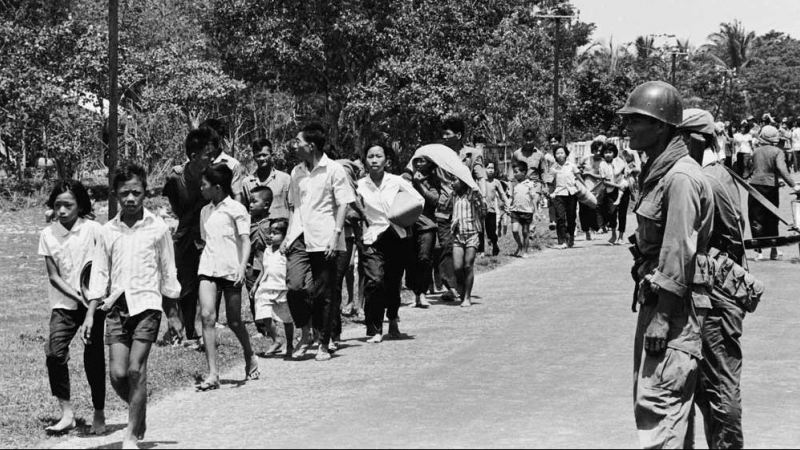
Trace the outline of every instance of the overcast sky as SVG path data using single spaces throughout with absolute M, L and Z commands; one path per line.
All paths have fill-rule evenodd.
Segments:
M 602 39 L 606 41 L 612 36 L 615 43 L 632 42 L 637 36 L 652 34 L 673 34 L 682 40 L 688 38 L 693 46 L 699 46 L 705 43 L 708 35 L 718 30 L 720 23 L 739 19 L 747 29 L 762 34 L 774 29 L 788 34 L 800 40 L 800 0 L 598 0 L 570 0 L 580 11 L 580 21 L 595 23 L 597 27 L 592 40 Z

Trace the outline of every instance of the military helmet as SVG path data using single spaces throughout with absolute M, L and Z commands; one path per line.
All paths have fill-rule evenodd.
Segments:
M 680 94 L 675 87 L 667 83 L 659 81 L 651 81 L 640 85 L 635 88 L 628 98 L 624 107 L 616 112 L 623 115 L 639 114 L 654 118 L 658 120 L 674 126 L 679 126 L 683 120 L 683 108 Z

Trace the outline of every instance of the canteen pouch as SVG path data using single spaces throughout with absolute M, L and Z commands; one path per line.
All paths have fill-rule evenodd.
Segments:
M 746 269 L 729 258 L 727 253 L 723 253 L 716 249 L 712 249 L 709 254 L 715 261 L 716 268 L 714 288 L 719 291 L 727 297 L 735 301 L 740 308 L 749 313 L 755 312 L 765 291 L 765 287 L 763 283 L 750 274 Z

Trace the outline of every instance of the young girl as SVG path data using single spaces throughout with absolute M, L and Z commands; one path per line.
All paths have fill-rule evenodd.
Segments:
M 576 180 L 580 173 L 579 169 L 575 165 L 568 161 L 569 151 L 566 147 L 560 146 L 555 149 L 556 164 L 551 169 L 554 179 L 554 192 L 550 195 L 556 209 L 558 244 L 557 249 L 565 249 L 574 247 L 577 210 L 577 199 L 576 195 L 578 191 Z
M 273 327 L 272 320 L 283 323 L 285 331 L 285 344 L 286 348 L 285 359 L 291 359 L 293 355 L 294 326 L 287 300 L 288 288 L 286 284 L 286 256 L 279 251 L 288 231 L 288 219 L 278 219 L 269 226 L 269 245 L 263 254 L 262 273 L 256 284 L 255 303 L 255 314 L 256 320 L 263 320 L 268 330 Z
M 51 192 L 47 206 L 57 220 L 41 233 L 38 254 L 44 256 L 49 280 L 48 294 L 51 306 L 50 335 L 45 349 L 51 392 L 59 401 L 62 411 L 62 417 L 58 423 L 45 429 L 52 434 L 66 432 L 76 427 L 75 413 L 71 401 L 70 377 L 68 365 L 69 357 L 69 345 L 86 318 L 87 308 L 81 289 L 81 271 L 90 262 L 95 244 L 102 231 L 102 226 L 88 218 L 92 213 L 90 197 L 83 185 L 77 181 L 69 180 L 58 183 Z M 84 349 L 84 367 L 92 395 L 92 401 L 95 410 L 91 430 L 95 435 L 105 433 L 105 364 L 103 334 L 104 314 L 97 311 L 94 316 L 94 323 Z
M 80 331 L 84 339 L 89 339 L 95 326 L 94 315 L 101 302 L 106 315 L 105 343 L 109 346 L 109 374 L 112 386 L 117 394 L 129 406 L 128 425 L 122 444 L 122 449 L 137 448 L 138 442 L 144 438 L 146 427 L 148 361 L 151 348 L 157 337 L 165 303 L 176 301 L 182 291 L 177 277 L 172 236 L 166 223 L 142 206 L 148 189 L 145 169 L 134 164 L 118 169 L 114 177 L 114 191 L 121 210 L 117 217 L 105 224 L 95 249 L 92 266 L 88 297 L 90 301 L 87 314 Z
M 454 267 L 458 284 L 458 290 L 461 294 L 461 307 L 472 307 L 471 297 L 474 280 L 473 268 L 479 244 L 479 237 L 481 230 L 482 216 L 481 205 L 483 201 L 476 192 L 470 191 L 469 187 L 460 179 L 456 179 L 453 184 L 454 198 L 452 223 L 454 240 L 453 249 Z
M 493 256 L 499 255 L 497 224 L 498 217 L 497 213 L 507 209 L 508 201 L 505 191 L 500 181 L 495 178 L 496 169 L 496 165 L 492 160 L 486 164 L 487 184 L 487 194 L 486 198 L 488 210 L 485 220 L 486 235 L 493 247 Z
M 398 256 L 404 254 L 407 244 L 407 231 L 391 223 L 389 219 L 389 209 L 400 191 L 404 191 L 416 199 L 421 207 L 424 203 L 423 198 L 412 185 L 400 177 L 386 172 L 396 158 L 393 150 L 386 144 L 375 142 L 367 145 L 363 155 L 368 171 L 368 176 L 358 181 L 357 193 L 361 195 L 364 202 L 366 219 L 363 236 L 363 248 L 361 254 L 366 276 L 365 295 L 365 320 L 370 343 L 378 344 L 383 341 L 383 327 L 384 313 L 389 320 L 389 337 L 400 338 L 398 314 L 401 302 L 400 291 L 404 262 L 403 258 Z
M 209 373 L 205 380 L 196 386 L 198 391 L 214 390 L 220 387 L 217 363 L 215 323 L 217 319 L 216 308 L 217 290 L 222 289 L 225 298 L 228 326 L 236 335 L 244 351 L 246 381 L 257 380 L 260 376 L 258 361 L 252 350 L 249 336 L 241 318 L 241 294 L 251 248 L 250 235 L 250 217 L 244 206 L 232 198 L 231 182 L 233 177 L 232 171 L 223 163 L 210 166 L 203 173 L 201 184 L 202 196 L 211 202 L 201 211 L 201 237 L 205 244 L 201 257 L 198 275 L 200 280 L 199 296 L 203 327 L 203 337 L 209 368 Z
M 617 210 L 622 198 L 622 194 L 624 178 L 624 173 L 626 165 L 619 157 L 619 151 L 617 146 L 612 143 L 608 143 L 604 146 L 603 153 L 603 160 L 600 167 L 601 174 L 605 185 L 605 194 L 602 199 L 599 206 L 605 224 L 611 231 L 612 235 L 609 241 L 610 245 L 618 245 L 617 224 Z

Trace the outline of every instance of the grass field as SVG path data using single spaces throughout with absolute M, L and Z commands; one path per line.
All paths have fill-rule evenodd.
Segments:
M 44 428 L 59 419 L 59 409 L 50 392 L 45 363 L 44 347 L 49 331 L 49 303 L 47 297 L 47 281 L 43 260 L 36 255 L 39 231 L 43 228 L 42 210 L 38 208 L 12 212 L 0 212 L 0 285 L 2 289 L 0 299 L 0 319 L 3 324 L 0 334 L 0 431 L 0 447 L 32 447 L 40 445 L 54 446 L 63 438 L 46 436 Z M 207 370 L 204 354 L 190 350 L 154 347 L 150 360 L 149 387 L 150 401 L 156 401 L 174 390 L 190 386 Z M 83 370 L 82 345 L 77 338 L 71 345 L 70 369 L 72 388 L 72 396 L 80 426 L 73 434 L 80 435 L 88 430 L 84 419 L 91 419 L 92 411 L 90 395 Z M 220 356 L 223 368 L 230 368 L 241 359 L 241 350 L 232 333 L 226 330 L 221 333 Z M 513 249 L 513 243 L 509 235 L 501 239 L 502 256 L 480 258 L 476 264 L 476 272 L 487 272 L 513 259 L 508 255 Z M 114 416 L 125 409 L 107 382 L 107 416 Z M 254 341 L 255 352 L 263 352 L 268 344 L 263 338 Z M 251 334 L 255 332 L 248 312 L 243 312 Z M 413 302 L 413 293 L 405 291 L 403 295 L 405 304 Z M 549 238 L 545 236 L 536 240 L 533 247 L 540 248 Z M 348 326 L 361 326 L 351 322 Z

